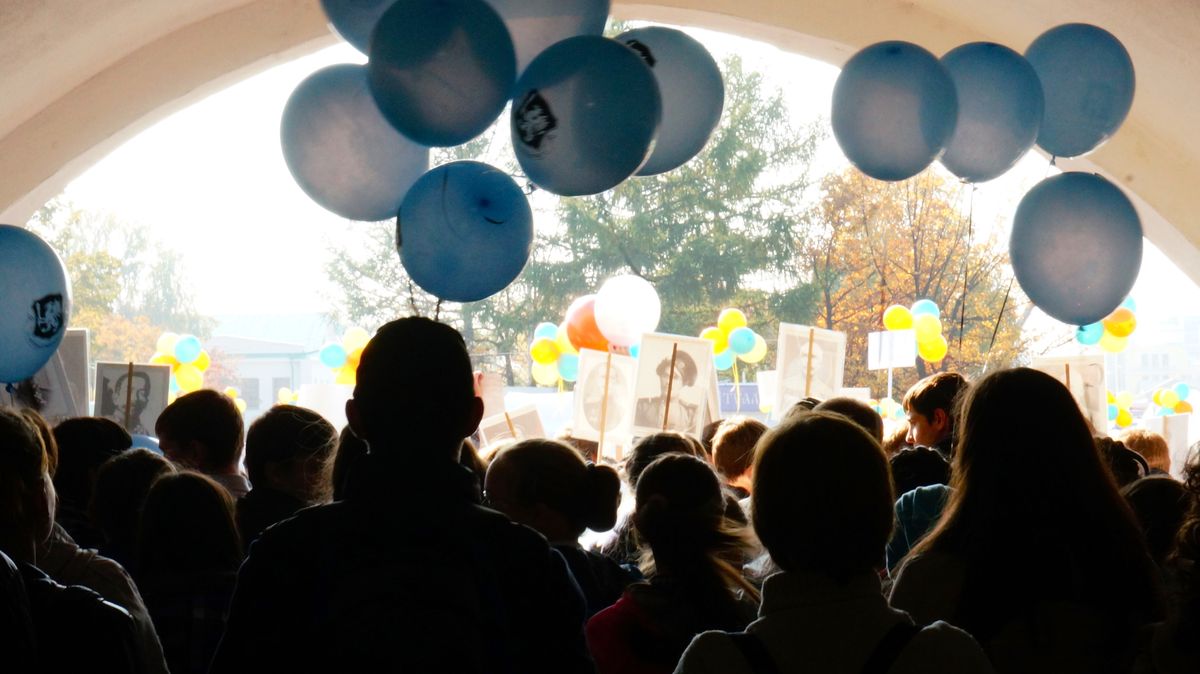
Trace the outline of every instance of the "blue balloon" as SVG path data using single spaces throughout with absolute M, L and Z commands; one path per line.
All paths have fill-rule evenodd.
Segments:
M 629 352 L 630 356 L 636 359 L 640 353 L 640 344 L 634 344 L 629 347 Z
M 182 364 L 186 364 L 194 362 L 199 356 L 202 350 L 202 346 L 199 339 L 192 335 L 185 335 L 176 342 L 174 353 L 175 358 Z
M 1118 405 L 1112 404 L 1108 404 L 1107 409 L 1107 415 L 1109 421 L 1115 421 L 1119 413 Z
M 397 0 L 321 0 L 322 7 L 334 31 L 358 50 L 364 54 L 368 52 L 371 33 L 382 16 Z
M 753 350 L 755 343 L 755 334 L 753 330 L 748 327 L 740 327 L 733 330 L 729 333 L 728 340 L 729 349 L 736 355 L 743 355 Z
M 1076 338 L 1079 343 L 1085 345 L 1093 345 L 1098 343 L 1102 337 L 1105 330 L 1102 322 L 1096 322 L 1090 324 L 1078 327 L 1076 331 Z
M 574 382 L 578 379 L 579 363 L 579 356 L 572 354 L 563 354 L 559 356 L 557 364 L 560 377 L 567 382 Z
M 735 356 L 731 349 L 727 349 L 718 354 L 714 354 L 714 365 L 718 371 L 723 371 L 733 367 Z
M 552 340 L 556 340 L 557 334 L 558 326 L 553 323 L 547 322 L 542 322 L 537 325 L 534 332 L 534 339 L 545 338 Z
M 847 62 L 837 80 L 833 91 L 831 121 L 835 138 L 847 158 L 866 175 L 880 180 L 897 181 L 912 177 L 930 165 L 942 151 L 953 133 L 958 111 L 954 82 L 946 68 L 935 56 L 917 45 L 900 41 L 888 41 L 865 47 Z
M 348 355 L 345 349 L 341 344 L 331 343 L 322 348 L 319 354 L 319 359 L 322 364 L 329 368 L 334 369 L 342 367 L 346 362 Z
M 1081 172 L 1068 172 L 1044 180 L 1029 191 L 1021 201 L 1014 217 L 1009 247 L 1011 263 L 1018 283 L 1035 305 L 1057 320 L 1074 325 L 1087 325 L 1101 320 L 1114 310 L 1128 294 L 1139 272 L 1142 258 L 1143 232 L 1139 217 L 1132 204 L 1119 188 L 1100 176 Z
M 522 73 L 533 59 L 548 47 L 567 38 L 583 35 L 602 35 L 611 6 L 610 0 L 486 0 L 501 17 L 508 28 L 515 47 L 518 74 Z
M 922 299 L 915 302 L 912 306 L 910 312 L 914 317 L 919 315 L 928 314 L 940 319 L 940 310 L 935 302 L 930 299 Z
M 434 168 L 417 181 L 402 204 L 397 222 L 397 240 L 401 261 L 414 282 L 439 298 L 459 302 L 478 301 L 499 292 L 520 274 L 529 257 L 533 236 L 532 213 L 525 194 L 510 176 L 486 164 L 470 161 L 459 161 Z
M 1180 401 L 1186 400 L 1190 394 L 1190 388 L 1188 384 L 1184 383 L 1179 383 L 1174 387 L 1174 391 L 1175 391 Z
M 30 231 L 10 225 L 0 225 L 0 382 L 15 383 L 29 379 L 42 368 L 55 353 L 65 334 L 71 311 L 70 286 L 63 263 L 48 244 Z
M 383 116 L 400 132 L 417 143 L 429 146 L 452 146 L 462 144 L 480 134 L 496 120 L 511 96 L 516 75 L 513 45 L 507 29 L 498 14 L 484 0 L 424 0 L 420 2 L 397 2 L 381 16 L 372 37 L 368 67 L 370 89 Z
M 350 220 L 377 221 L 394 218 L 406 191 L 429 167 L 429 150 L 401 135 L 382 116 L 369 90 L 366 66 L 342 64 L 324 68 L 306 78 L 291 95 L 284 109 L 281 124 L 281 143 L 285 161 L 296 182 L 306 194 L 324 208 Z
M 960 46 L 941 58 L 955 85 L 958 103 L 958 116 L 954 131 L 940 160 L 945 167 L 961 179 L 972 183 L 991 180 L 1008 171 L 1035 143 L 1042 119 L 1044 100 L 1040 80 L 1030 64 L 1022 55 L 1003 45 L 987 42 L 977 42 Z
M 1137 305 L 1135 301 L 1132 297 L 1127 297 L 1121 304 L 1120 306 L 1134 312 L 1137 310 Z
M 134 434 L 131 436 L 132 440 L 131 449 L 141 448 L 149 450 L 160 455 L 164 454 L 159 445 L 158 439 L 150 436 L 139 434 Z
M 718 64 L 703 45 L 682 31 L 663 27 L 654 26 L 630 30 L 616 37 L 617 41 L 635 50 L 654 72 L 662 100 L 662 119 L 653 149 L 645 164 L 636 173 L 640 176 L 649 176 L 669 171 L 687 162 L 702 150 L 720 120 L 724 99 L 724 82 Z
M 1113 135 L 1125 119 L 1131 107 L 1135 88 L 1135 74 L 1130 56 L 1119 40 L 1104 29 L 1088 24 L 1074 23 L 1051 28 L 1033 41 L 1025 55 L 1040 79 L 1045 97 L 1045 111 L 1036 143 L 1050 154 L 1059 157 L 1075 157 L 1093 150 Z
M 628 178 L 646 162 L 661 119 L 661 98 L 654 74 L 636 52 L 613 40 L 590 35 L 566 39 L 548 48 L 532 62 L 518 82 L 511 115 L 512 144 L 518 161 L 528 177 L 545 190 L 563 196 L 591 195 L 608 190 Z

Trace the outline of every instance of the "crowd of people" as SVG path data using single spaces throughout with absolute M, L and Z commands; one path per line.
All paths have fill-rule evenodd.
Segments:
M 746 417 L 713 421 L 700 439 L 669 431 L 641 438 L 621 466 L 604 461 L 594 445 L 570 439 L 529 439 L 477 452 L 471 441 L 483 413 L 465 343 L 454 329 L 427 319 L 407 317 L 383 326 L 363 351 L 342 432 L 307 408 L 277 405 L 246 429 L 232 399 L 208 389 L 180 396 L 156 420 L 161 454 L 136 448 L 123 428 L 102 418 L 73 418 L 50 428 L 35 412 L 0 408 L 0 670 L 19 672 L 447 672 L 647 674 L 841 672 L 1200 672 L 1200 461 L 1192 457 L 1175 478 L 1163 438 L 1139 431 L 1120 439 L 1097 437 L 1067 389 L 1049 375 L 1023 368 L 996 371 L 973 382 L 948 372 L 925 378 L 903 396 L 907 427 L 888 436 L 876 411 L 854 399 L 804 400 L 772 428 Z M 610 532 L 602 546 L 584 547 L 588 535 Z

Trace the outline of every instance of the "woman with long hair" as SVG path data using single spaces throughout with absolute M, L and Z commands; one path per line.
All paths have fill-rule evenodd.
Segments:
M 637 506 L 632 520 L 638 540 L 643 544 L 642 570 L 648 581 L 630 586 L 617 603 L 594 616 L 587 624 L 588 643 L 600 674 L 671 673 L 687 645 L 696 634 L 708 630 L 741 630 L 754 618 L 758 599 L 757 590 L 743 577 L 739 567 L 751 545 L 746 529 L 734 525 L 725 515 L 725 500 L 718 477 L 707 463 L 693 456 L 671 453 L 651 463 L 640 476 L 636 489 Z
M 1081 671 L 1096 672 L 1128 671 L 1134 655 L 1136 631 L 1161 616 L 1162 602 L 1155 572 L 1135 520 L 1098 453 L 1086 422 L 1068 389 L 1047 374 L 1020 367 L 990 374 L 970 390 L 963 401 L 951 480 L 952 493 L 939 523 L 907 556 L 891 594 L 892 605 L 910 612 L 919 623 L 944 619 L 967 630 L 981 643 L 999 672 Z

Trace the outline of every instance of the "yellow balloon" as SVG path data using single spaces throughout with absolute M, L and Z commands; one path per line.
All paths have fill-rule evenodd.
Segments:
M 1124 337 L 1118 337 L 1114 335 L 1106 330 L 1101 337 L 1098 343 L 1103 350 L 1112 353 L 1118 353 L 1124 350 L 1127 346 L 1128 338 Z
M 348 354 L 354 351 L 362 349 L 370 340 L 370 335 L 365 329 L 358 327 L 352 327 L 344 333 L 342 341 L 342 346 Z
M 913 317 L 909 308 L 901 305 L 891 305 L 885 311 L 883 315 L 883 322 L 885 329 L 890 331 L 897 330 L 905 330 L 913 328 Z
M 1164 392 L 1164 389 L 1156 389 L 1152 395 L 1152 402 L 1156 405 L 1162 405 L 1161 398 Z
M 211 364 L 211 360 L 210 356 L 206 350 L 202 350 L 199 355 L 193 363 L 201 372 L 205 372 Z
M 352 386 L 356 384 L 356 367 L 351 367 L 347 362 L 347 364 L 338 369 L 335 379 L 335 384 Z
M 1117 400 L 1115 396 L 1112 391 L 1107 391 L 1106 395 L 1108 404 L 1116 404 Z
M 710 326 L 703 329 L 699 337 L 708 340 L 712 343 L 712 350 L 714 354 L 719 354 L 728 349 L 728 332 L 718 327 Z
M 748 352 L 737 357 L 747 363 L 754 364 L 762 361 L 766 355 L 767 351 L 767 345 L 764 338 L 756 333 L 754 347 Z
M 179 338 L 178 334 L 171 332 L 165 332 L 157 339 L 156 346 L 157 353 L 162 354 L 174 354 L 175 348 Z
M 948 344 L 944 336 L 939 333 L 936 337 L 918 345 L 918 353 L 920 357 L 928 362 L 933 363 L 939 362 L 945 358 L 948 350 Z M 923 318 L 929 314 L 923 314 L 919 318 Z
M 747 319 L 743 312 L 734 308 L 726 308 L 720 312 L 717 326 L 724 332 L 726 336 L 735 329 L 747 326 Z
M 187 393 L 199 390 L 203 385 L 203 373 L 192 364 L 180 364 L 175 370 L 176 381 L 181 391 Z
M 247 408 L 247 404 L 245 400 L 240 398 L 236 398 L 234 402 L 239 412 L 243 414 L 245 413 Z
M 150 360 L 151 364 L 161 364 L 170 366 L 173 369 L 180 365 L 177 359 L 171 354 L 161 353 L 157 353 Z
M 565 322 L 558 326 L 556 337 L 554 342 L 560 354 L 573 355 L 578 354 L 578 349 L 570 342 Z
M 913 328 L 919 346 L 922 342 L 927 342 L 941 336 L 942 328 L 940 320 L 931 314 L 921 314 L 913 319 Z
M 557 386 L 559 379 L 559 373 L 556 363 L 544 364 L 535 362 L 532 367 L 532 376 L 536 384 L 543 386 Z
M 1166 389 L 1159 397 L 1159 403 L 1162 407 L 1173 408 L 1180 403 L 1178 395 L 1173 389 Z
M 559 357 L 560 353 L 554 341 L 546 337 L 542 337 L 534 340 L 530 347 L 530 354 L 535 363 L 547 365 L 555 363 Z
M 293 391 L 288 387 L 281 387 L 277 394 L 277 403 L 284 404 L 291 402 L 293 398 Z
M 240 392 L 238 388 L 230 386 L 224 389 L 224 394 L 232 399 L 236 399 L 240 397 Z
M 1117 417 L 1115 421 L 1117 426 L 1123 428 L 1130 426 L 1133 421 L 1132 416 L 1129 410 L 1121 407 L 1118 411 Z
M 1130 392 L 1127 391 L 1118 393 L 1115 397 L 1115 402 L 1119 408 L 1123 408 L 1127 409 L 1131 407 L 1134 399 L 1133 394 Z

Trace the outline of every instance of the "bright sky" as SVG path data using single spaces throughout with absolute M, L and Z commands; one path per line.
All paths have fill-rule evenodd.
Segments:
M 120 217 L 148 224 L 163 243 L 186 253 L 186 273 L 201 312 L 211 314 L 278 313 L 325 311 L 329 289 L 323 270 L 330 242 L 353 234 L 358 226 L 318 207 L 295 185 L 283 161 L 279 143 L 279 118 L 289 94 L 304 77 L 327 64 L 365 61 L 363 56 L 344 43 L 275 68 L 229 88 L 161 122 L 113 152 L 68 186 L 67 195 L 81 207 L 112 212 Z M 762 72 L 768 84 L 783 90 L 798 123 L 828 113 L 837 68 L 749 40 L 688 28 L 719 60 L 730 53 L 740 53 L 746 68 Z M 1148 242 L 1141 275 L 1134 291 L 1142 330 L 1179 313 L 1179 306 L 1200 306 L 1200 290 Z M 1012 172 L 977 189 L 975 200 L 977 231 L 998 222 L 1005 230 L 1021 194 L 1049 173 L 1047 159 L 1031 152 Z M 832 139 L 819 154 L 819 166 L 838 171 L 846 162 Z M 552 212 L 540 207 L 538 218 L 552 217 Z

